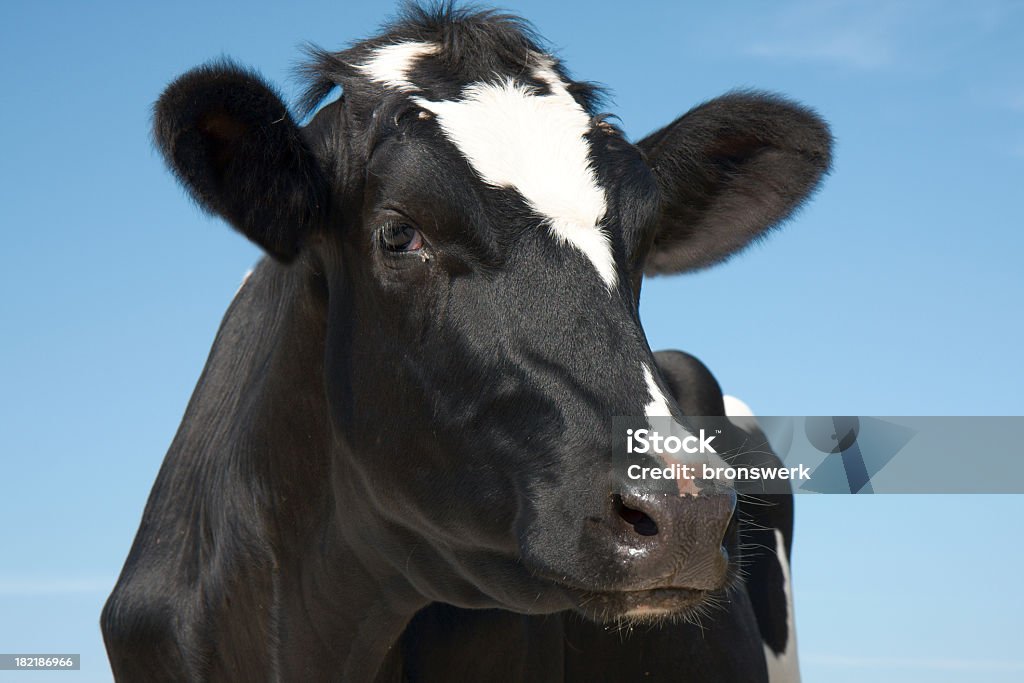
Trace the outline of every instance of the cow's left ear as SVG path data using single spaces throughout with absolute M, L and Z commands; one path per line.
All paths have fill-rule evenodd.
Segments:
M 753 92 L 734 92 L 702 104 L 637 144 L 645 154 L 661 190 L 660 218 L 644 268 L 646 274 L 680 273 L 713 265 L 738 252 L 793 213 L 810 196 L 830 167 L 832 139 L 827 124 L 810 110 L 775 95 Z
M 223 61 L 196 68 L 175 80 L 155 103 L 154 138 L 167 163 L 196 200 L 206 210 L 219 215 L 276 259 L 287 262 L 296 256 L 304 240 L 325 213 L 328 194 L 326 176 L 279 95 L 259 77 L 234 63 Z

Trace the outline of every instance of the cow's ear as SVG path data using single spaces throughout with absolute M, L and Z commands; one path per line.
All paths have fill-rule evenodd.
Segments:
M 661 190 L 660 217 L 644 269 L 647 274 L 678 273 L 710 266 L 735 254 L 793 213 L 815 189 L 830 166 L 832 140 L 827 124 L 812 111 L 774 95 L 752 92 L 734 92 L 700 105 L 662 129 L 639 141 Z
M 154 139 L 168 164 L 201 207 L 220 216 L 275 258 L 287 262 L 296 256 L 304 240 L 323 215 L 328 195 L 326 177 L 279 95 L 255 74 L 227 61 L 199 67 L 181 76 L 166 89 L 154 107 Z

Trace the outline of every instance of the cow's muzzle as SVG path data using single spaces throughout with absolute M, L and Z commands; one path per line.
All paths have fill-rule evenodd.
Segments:
M 729 542 L 735 529 L 736 494 L 733 489 L 719 486 L 710 487 L 681 494 L 625 489 L 611 497 L 609 514 L 615 550 L 628 588 L 634 590 L 657 588 L 681 588 L 705 591 L 717 590 L 725 584 L 729 566 Z
M 666 493 L 621 486 L 619 492 L 609 496 L 603 519 L 588 518 L 588 534 L 593 540 L 603 536 L 603 546 L 610 550 L 612 566 L 608 582 L 598 590 L 571 591 L 582 611 L 598 618 L 653 618 L 685 612 L 705 602 L 708 596 L 726 588 L 730 578 L 730 558 L 737 552 L 736 493 L 732 488 L 712 483 L 689 491 Z

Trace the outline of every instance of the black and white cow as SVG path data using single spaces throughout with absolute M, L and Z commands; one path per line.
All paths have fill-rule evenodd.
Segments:
M 813 112 L 774 95 L 739 91 L 705 103 L 635 144 L 598 112 L 599 97 L 592 86 L 572 79 L 520 20 L 500 13 L 410 9 L 382 35 L 339 53 L 315 52 L 304 109 L 311 113 L 336 85 L 344 94 L 299 127 L 276 93 L 252 72 L 225 61 L 198 68 L 170 84 L 155 107 L 155 139 L 169 165 L 194 198 L 268 252 L 231 304 L 180 427 L 157 478 L 123 573 L 103 612 L 102 626 L 114 673 L 121 681 L 673 680 L 764 681 L 770 668 L 795 677 L 787 569 L 792 499 L 735 508 L 736 493 L 711 487 L 697 495 L 655 496 L 613 477 L 608 461 L 613 415 L 725 414 L 721 390 L 704 366 L 685 354 L 651 352 L 636 312 L 643 274 L 686 272 L 724 261 L 787 217 L 813 192 L 831 162 L 829 129 Z

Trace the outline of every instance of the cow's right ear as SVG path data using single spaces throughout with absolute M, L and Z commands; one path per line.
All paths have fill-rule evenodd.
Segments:
M 220 216 L 276 259 L 287 262 L 293 259 L 326 210 L 328 185 L 325 174 L 279 95 L 256 74 L 227 61 L 199 67 L 181 76 L 166 89 L 154 107 L 154 138 L 170 168 L 204 209 Z

